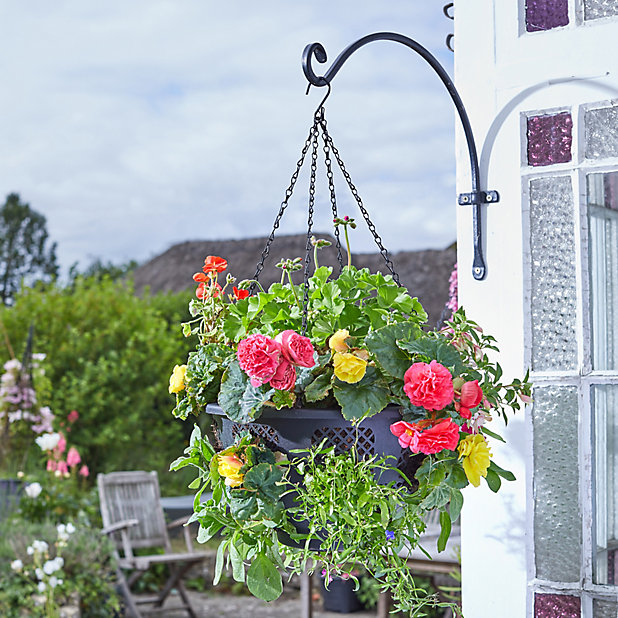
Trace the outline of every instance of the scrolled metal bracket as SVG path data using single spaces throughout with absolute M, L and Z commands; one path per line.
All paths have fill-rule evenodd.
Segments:
M 458 203 L 462 205 L 474 205 L 473 214 L 473 230 L 474 252 L 472 275 L 477 280 L 483 280 L 486 275 L 486 267 L 483 255 L 482 220 L 482 205 L 500 201 L 497 191 L 481 191 L 480 186 L 480 175 L 477 151 L 467 112 L 451 78 L 435 57 L 425 48 L 416 41 L 404 35 L 391 32 L 379 32 L 362 37 L 344 49 L 323 75 L 317 75 L 312 66 L 312 58 L 323 65 L 327 60 L 326 49 L 318 42 L 306 46 L 303 52 L 302 63 L 303 71 L 310 85 L 318 87 L 329 86 L 333 78 L 350 56 L 361 47 L 376 40 L 389 40 L 405 45 L 425 59 L 438 75 L 450 95 L 458 113 L 466 139 L 470 160 L 472 189 L 470 193 L 464 193 L 458 196 Z

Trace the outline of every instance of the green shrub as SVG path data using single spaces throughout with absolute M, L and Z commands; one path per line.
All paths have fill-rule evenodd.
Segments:
M 52 387 L 49 404 L 55 414 L 64 415 L 74 409 L 80 413 L 80 422 L 71 434 L 71 441 L 76 444 L 92 474 L 123 469 L 153 469 L 158 471 L 164 488 L 174 482 L 176 493 L 184 483 L 166 476 L 169 464 L 187 437 L 181 422 L 170 419 L 169 408 L 174 404 L 167 390 L 167 383 L 172 367 L 187 355 L 190 341 L 183 338 L 177 323 L 185 319 L 189 293 L 135 296 L 131 282 L 114 282 L 109 277 L 84 279 L 79 277 L 68 287 L 53 285 L 24 289 L 17 295 L 14 305 L 1 310 L 0 315 L 15 350 L 23 350 L 30 323 L 35 325 L 34 351 L 47 354 L 44 365 Z M 4 360 L 8 359 L 8 352 L 3 348 Z

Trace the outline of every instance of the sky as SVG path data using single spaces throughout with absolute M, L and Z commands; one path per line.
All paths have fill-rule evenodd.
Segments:
M 78 261 L 83 268 L 96 259 L 118 263 L 133 259 L 144 262 L 182 241 L 245 238 L 269 234 L 324 90 L 314 88 L 305 96 L 307 83 L 301 68 L 302 51 L 307 43 L 322 42 L 328 54 L 327 65 L 313 64 L 320 74 L 345 47 L 362 36 L 377 31 L 396 31 L 411 37 L 431 51 L 452 76 L 452 54 L 443 43 L 453 24 L 442 13 L 443 0 L 310 0 L 215 1 L 211 0 L 31 0 L 0 4 L 0 195 L 16 192 L 37 211 L 46 216 L 50 238 L 58 243 L 58 257 L 63 269 Z M 380 41 L 371 43 L 355 53 L 335 77 L 325 108 L 329 130 L 386 247 L 391 251 L 442 248 L 455 241 L 455 198 L 454 110 L 444 86 L 426 62 L 401 44 Z M 304 233 L 307 219 L 308 174 L 302 173 L 278 234 Z M 332 217 L 320 163 L 314 230 L 329 231 Z M 361 219 L 341 176 L 335 175 L 340 214 Z M 352 251 L 374 251 L 370 233 L 360 224 L 352 238 Z

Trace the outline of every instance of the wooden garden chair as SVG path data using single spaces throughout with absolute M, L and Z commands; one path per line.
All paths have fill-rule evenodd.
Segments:
M 205 559 L 206 553 L 194 552 L 188 526 L 183 529 L 188 552 L 172 553 L 168 530 L 186 523 L 188 516 L 166 524 L 160 496 L 157 472 L 129 471 L 99 474 L 97 479 L 104 533 L 114 540 L 119 584 L 125 597 L 128 613 L 135 618 L 143 618 L 137 606 L 144 604 L 154 604 L 153 608 L 143 609 L 145 613 L 165 612 L 174 609 L 184 609 L 193 618 L 197 617 L 181 578 L 189 569 Z M 169 568 L 169 577 L 157 595 L 135 597 L 131 590 L 132 585 L 153 566 L 164 563 Z M 184 604 L 170 608 L 163 608 L 163 604 L 173 589 L 177 590 Z M 134 549 L 163 548 L 164 554 L 134 555 Z

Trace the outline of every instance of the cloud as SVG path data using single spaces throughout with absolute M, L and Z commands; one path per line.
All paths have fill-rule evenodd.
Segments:
M 348 43 L 372 31 L 393 30 L 409 35 L 433 51 L 450 72 L 452 56 L 442 43 L 452 24 L 441 15 L 442 2 L 411 3 L 407 0 L 376 3 L 270 0 L 259 3 L 219 3 L 209 0 L 113 0 L 105 3 L 37 0 L 25 4 L 5 3 L 0 12 L 6 30 L 0 45 L 2 92 L 0 96 L 4 147 L 0 149 L 0 193 L 15 191 L 46 217 L 63 266 L 95 256 L 113 260 L 145 259 L 187 239 L 239 238 L 269 233 L 323 90 L 314 89 L 305 97 L 306 83 L 299 58 L 307 42 L 322 41 L 331 61 Z M 394 250 L 445 246 L 455 238 L 453 107 L 437 76 L 407 49 L 390 42 L 376 42 L 358 51 L 335 78 L 326 109 L 330 131 L 387 247 Z M 306 224 L 307 177 L 303 175 L 281 229 L 287 233 L 302 232 Z M 318 197 L 320 227 L 330 221 L 328 194 Z M 354 240 L 356 250 L 371 250 L 371 238 L 360 232 Z M 342 207 L 353 208 L 342 182 L 337 178 Z

